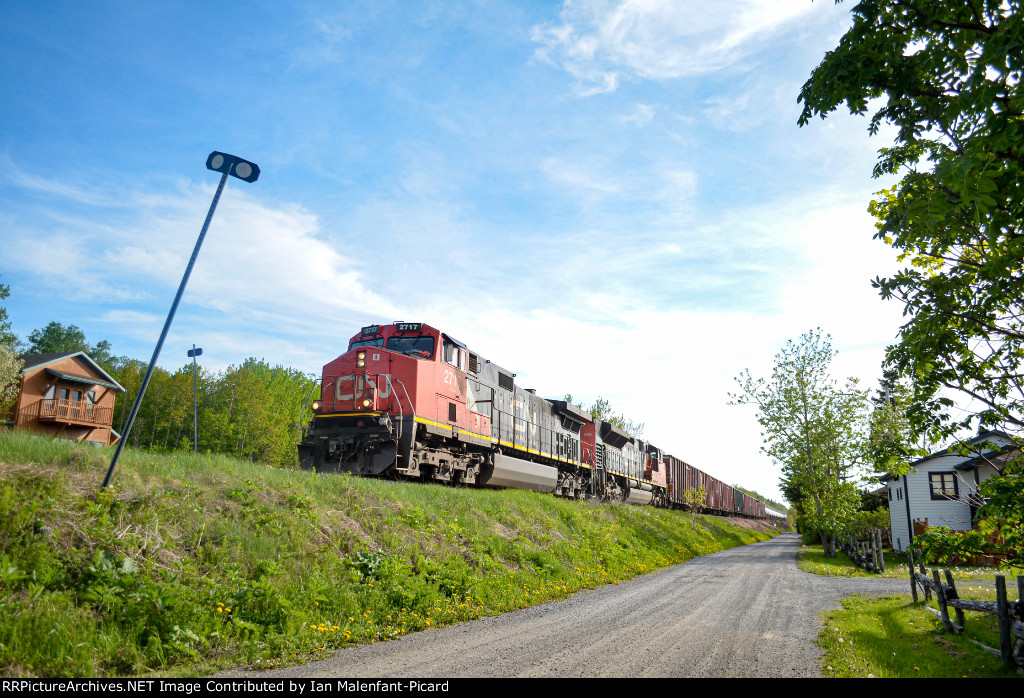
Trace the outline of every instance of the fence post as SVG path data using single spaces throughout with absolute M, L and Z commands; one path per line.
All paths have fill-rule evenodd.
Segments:
M 875 537 L 878 553 L 878 571 L 884 574 L 885 570 L 884 551 L 882 542 L 881 531 L 877 530 L 875 532 Z
M 1017 575 L 1017 588 L 1018 594 L 1017 607 L 1017 619 L 1024 624 L 1024 576 Z M 1012 654 L 1016 663 L 1021 664 L 1024 660 L 1024 638 L 1017 637 L 1014 642 L 1014 646 Z
M 955 582 L 951 572 L 949 569 L 944 569 L 945 575 L 951 594 L 949 598 L 954 599 L 958 599 L 960 598 L 957 590 L 955 586 Z M 954 632 L 961 632 L 965 627 L 965 618 L 963 610 L 959 607 L 955 607 L 955 611 L 957 620 L 960 630 L 954 628 Z
M 1010 616 L 1008 608 L 1005 579 L 1004 575 L 996 575 L 997 614 L 1000 644 L 1000 653 L 1004 666 L 1011 669 L 1014 663 L 1012 657 L 1012 641 L 1010 631 Z
M 908 562 L 913 602 L 916 603 L 919 601 L 918 595 L 917 584 L 915 577 L 914 560 L 912 546 L 907 547 L 907 558 Z
M 1023 623 L 1024 623 L 1024 576 L 1017 575 L 1017 619 Z
M 1017 583 L 1018 597 L 1017 610 L 1018 620 L 1024 623 L 1024 576 L 1017 576 Z
M 932 570 L 932 578 L 936 586 L 936 597 L 939 608 L 941 621 L 946 631 L 951 631 L 953 630 L 948 611 L 945 594 L 943 589 L 938 570 Z
M 925 598 L 925 602 L 931 601 L 931 588 L 925 584 L 921 584 L 924 588 Z M 920 574 L 927 578 L 927 572 L 925 567 L 923 563 L 919 563 Z

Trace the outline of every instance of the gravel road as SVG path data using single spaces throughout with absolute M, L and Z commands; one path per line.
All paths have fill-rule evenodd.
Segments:
M 818 613 L 838 606 L 837 600 L 853 593 L 880 595 L 909 592 L 909 582 L 902 580 L 824 577 L 801 572 L 794 563 L 800 537 L 786 533 L 769 541 L 723 551 L 622 583 L 575 595 L 570 599 L 446 628 L 407 635 L 398 640 L 342 650 L 331 658 L 296 667 L 262 672 L 239 670 L 221 673 L 218 677 L 312 678 L 317 677 L 424 678 L 505 677 L 819 677 L 819 650 L 814 641 L 822 626 Z

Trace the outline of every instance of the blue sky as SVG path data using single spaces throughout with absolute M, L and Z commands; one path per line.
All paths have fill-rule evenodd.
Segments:
M 426 322 L 447 331 L 548 397 L 604 398 L 644 428 L 647 439 L 720 478 L 778 497 L 778 471 L 762 453 L 754 411 L 726 404 L 742 369 L 765 376 L 784 342 L 818 326 L 834 336 L 836 373 L 875 386 L 885 346 L 895 338 L 902 308 L 880 300 L 869 281 L 896 268 L 893 253 L 875 240 L 866 204 L 885 183 L 869 178 L 876 151 L 892 137 L 868 138 L 865 119 L 844 114 L 797 128 L 799 87 L 849 25 L 848 6 L 810 0 L 483 2 L 11 3 L 0 26 L 0 68 L 6 85 L 0 107 L 0 281 L 12 287 L 6 307 L 21 338 L 52 320 L 80 326 L 91 342 L 108 339 L 116 353 L 149 358 L 219 178 L 203 166 L 212 149 L 258 162 L 263 174 L 255 185 L 230 180 L 159 363 L 170 370 L 183 365 L 194 341 L 210 368 L 223 368 L 251 356 L 316 373 L 361 325 L 398 320 Z

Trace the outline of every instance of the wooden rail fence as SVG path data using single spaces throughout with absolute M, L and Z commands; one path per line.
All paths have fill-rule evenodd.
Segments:
M 866 540 L 857 540 L 851 535 L 840 543 L 839 547 L 857 566 L 867 570 L 880 573 L 885 571 L 885 565 L 881 534 L 877 531 Z
M 965 625 L 965 610 L 993 614 L 997 617 L 1000 645 L 1000 649 L 985 648 L 998 655 L 1007 668 L 1024 667 L 1024 575 L 1016 578 L 1018 598 L 1016 602 L 1008 601 L 1005 575 L 996 575 L 996 601 L 982 601 L 961 599 L 950 569 L 944 569 L 945 584 L 940 580 L 939 571 L 934 569 L 928 574 L 923 563 L 919 564 L 919 570 L 915 572 L 913 550 L 908 549 L 908 562 L 913 600 L 919 603 L 918 586 L 923 591 L 925 608 L 939 617 L 945 629 L 956 634 L 963 632 Z M 938 609 L 927 606 L 934 592 Z M 950 617 L 950 607 L 954 610 L 955 620 Z

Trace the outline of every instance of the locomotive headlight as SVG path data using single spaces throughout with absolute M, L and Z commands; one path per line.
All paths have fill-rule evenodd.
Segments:
M 359 352 L 357 355 L 357 367 L 364 367 L 366 363 L 366 356 L 365 352 Z
M 319 401 L 313 401 L 311 405 L 311 409 L 315 412 L 319 412 L 321 407 L 321 402 Z
M 362 405 L 365 409 L 365 407 L 369 407 L 372 403 L 371 399 L 365 397 L 362 401 Z

